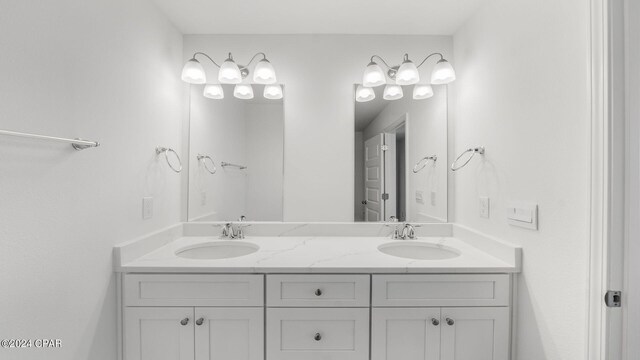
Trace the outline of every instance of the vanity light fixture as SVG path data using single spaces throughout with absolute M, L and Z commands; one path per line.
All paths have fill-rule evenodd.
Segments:
M 204 96 L 208 98 L 215 99 L 223 99 L 224 97 L 224 92 L 222 86 L 219 84 L 206 84 L 204 88 L 203 95 Z
M 234 96 L 243 99 L 249 99 L 253 98 L 253 90 L 250 84 L 240 84 L 247 78 L 251 72 L 249 68 L 258 57 L 263 57 L 257 63 L 253 70 L 253 83 L 269 85 L 275 84 L 277 81 L 276 72 L 264 53 L 260 52 L 255 54 L 246 65 L 242 65 L 235 62 L 233 55 L 229 53 L 227 59 L 220 65 L 208 55 L 202 52 L 196 52 L 191 59 L 187 61 L 183 68 L 181 79 L 190 84 L 206 84 L 207 78 L 203 66 L 197 59 L 198 55 L 208 58 L 219 70 L 217 76 L 219 84 L 207 84 L 202 95 L 206 97 L 214 99 L 220 99 L 224 98 L 224 93 L 220 84 L 235 84 Z M 269 93 L 271 97 L 264 96 L 269 99 L 278 99 L 282 98 L 282 89 L 280 85 L 276 85 L 277 89 L 273 87 L 268 90 L 265 87 L 265 94 Z
M 403 97 L 401 96 L 397 97 L 397 88 L 392 87 L 388 89 L 391 85 L 402 86 L 416 84 L 413 91 L 414 99 L 423 99 L 433 96 L 433 91 L 429 85 L 418 85 L 420 78 L 418 69 L 430 58 L 434 56 L 440 57 L 431 74 L 431 84 L 441 85 L 450 83 L 456 79 L 455 71 L 451 65 L 444 57 L 441 53 L 433 53 L 425 57 L 417 66 L 409 58 L 408 54 L 404 54 L 402 65 L 397 65 L 391 66 L 381 57 L 377 55 L 372 56 L 369 63 L 366 68 L 363 77 L 363 87 L 374 87 L 386 84 L 384 99 L 393 100 Z M 386 74 L 383 69 L 376 60 L 386 68 Z M 387 84 L 387 77 L 391 80 L 392 84 Z M 387 95 L 388 92 L 392 92 L 396 95 Z
M 426 99 L 432 97 L 434 94 L 433 90 L 431 85 L 416 84 L 414 87 L 413 92 L 413 99 L 418 100 Z
M 375 99 L 375 94 L 374 90 L 370 87 L 367 87 L 359 84 L 356 90 L 356 101 L 359 102 L 367 102 L 372 100 Z
M 276 84 L 272 84 L 268 85 L 265 85 L 264 92 L 263 90 L 263 95 L 266 99 L 270 99 L 275 100 L 284 98 L 283 97 L 283 93 L 282 88 L 280 85 Z
M 253 89 L 251 85 L 249 84 L 237 84 L 234 89 L 234 96 L 239 99 L 252 99 L 254 96 Z
M 383 94 L 383 98 L 386 100 L 394 100 L 401 99 L 403 96 L 403 90 L 401 86 L 392 84 L 387 84 L 385 87 Z

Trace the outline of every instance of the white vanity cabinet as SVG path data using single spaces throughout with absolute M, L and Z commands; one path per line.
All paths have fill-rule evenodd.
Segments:
M 124 341 L 124 360 L 264 360 L 264 275 L 208 275 L 126 274 L 124 278 L 124 325 L 123 329 Z
M 373 275 L 372 314 L 372 360 L 508 360 L 510 347 L 510 316 L 509 275 L 477 275 Z
M 510 360 L 511 275 L 506 274 L 399 274 L 393 275 L 377 274 L 124 274 L 122 279 L 123 329 L 123 360 L 422 360 Z

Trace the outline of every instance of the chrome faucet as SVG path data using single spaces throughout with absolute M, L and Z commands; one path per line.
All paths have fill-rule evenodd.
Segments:
M 250 225 L 234 225 L 234 223 L 227 223 L 223 226 L 221 238 L 238 239 L 244 239 L 243 227 L 244 228 Z M 238 220 L 239 223 L 246 221 L 246 218 L 243 214 Z
M 407 240 L 407 239 L 412 240 L 416 239 L 415 228 L 414 226 L 408 223 L 406 223 L 402 231 L 402 239 Z
M 221 238 L 226 238 L 233 239 L 237 236 L 236 235 L 234 231 L 233 224 L 231 223 L 227 223 L 223 226 Z

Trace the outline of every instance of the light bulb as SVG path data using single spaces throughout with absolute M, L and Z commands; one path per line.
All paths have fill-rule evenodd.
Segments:
M 413 62 L 407 59 L 405 59 L 401 66 L 398 69 L 396 75 L 396 85 L 410 85 L 415 84 L 419 82 L 419 73 L 417 68 Z
M 403 91 L 401 86 L 392 84 L 388 84 L 385 88 L 383 94 L 383 98 L 386 100 L 395 100 L 399 99 L 403 97 Z
M 243 99 L 252 99 L 254 96 L 253 89 L 251 85 L 247 84 L 237 84 L 234 89 L 234 95 L 236 98 Z
M 431 77 L 431 83 L 436 85 L 443 84 L 447 84 L 455 80 L 456 78 L 455 72 L 453 68 L 449 62 L 445 59 L 441 59 L 435 66 L 432 72 Z
M 206 83 L 206 75 L 204 70 L 202 66 L 199 61 L 193 58 L 188 61 L 185 64 L 182 71 L 181 79 L 186 82 L 192 84 L 202 84 Z
M 253 79 L 255 83 L 262 84 L 274 84 L 276 81 L 276 76 L 275 71 L 271 63 L 268 60 L 264 59 L 259 61 L 254 70 L 254 74 Z
M 359 102 L 367 102 L 372 100 L 375 99 L 375 93 L 373 89 L 359 84 L 356 90 L 356 101 Z
M 215 99 L 223 99 L 224 97 L 224 92 L 222 86 L 218 84 L 206 84 L 204 88 L 203 95 L 208 98 Z
M 284 98 L 283 97 L 283 93 L 282 89 L 280 85 L 275 85 L 271 84 L 273 85 L 266 85 L 264 89 L 263 95 L 266 99 L 270 99 L 275 100 Z
M 384 72 L 380 66 L 374 62 L 370 62 L 365 70 L 363 77 L 363 87 L 374 87 L 382 85 L 386 83 L 386 77 Z
M 233 60 L 231 56 L 222 64 L 219 70 L 218 77 L 219 82 L 223 84 L 239 84 L 242 80 L 241 72 L 237 64 Z
M 414 86 L 413 93 L 413 99 L 417 100 L 426 99 L 432 97 L 434 94 L 431 85 L 425 85 L 417 84 Z

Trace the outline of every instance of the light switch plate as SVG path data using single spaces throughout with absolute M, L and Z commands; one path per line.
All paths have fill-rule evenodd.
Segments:
M 153 217 L 153 198 L 151 197 L 145 197 L 143 198 L 143 202 L 142 211 L 143 219 L 149 219 Z
M 479 200 L 479 213 L 480 217 L 485 218 L 489 218 L 490 216 L 490 199 L 487 197 L 480 197 Z
M 516 226 L 528 229 L 537 230 L 538 228 L 538 208 L 537 204 L 525 203 L 512 202 L 508 204 L 507 211 L 507 218 L 510 225 Z
M 436 206 L 436 193 L 435 191 L 431 191 L 430 194 L 430 202 L 432 206 Z
M 422 204 L 424 203 L 423 191 L 417 190 L 416 189 L 415 198 L 416 202 Z

